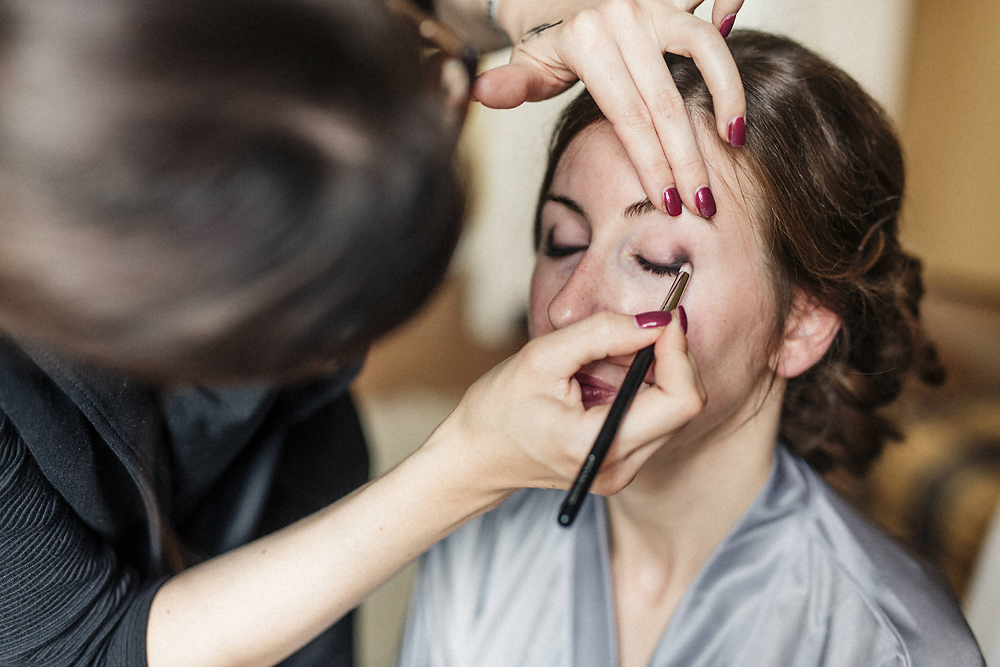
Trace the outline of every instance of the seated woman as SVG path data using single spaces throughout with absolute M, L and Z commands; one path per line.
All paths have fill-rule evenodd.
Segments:
M 918 320 L 920 263 L 900 249 L 896 224 L 904 186 L 901 150 L 883 111 L 850 77 L 793 41 L 744 31 L 728 39 L 747 91 L 749 141 L 737 152 L 714 136 L 710 94 L 691 60 L 668 57 L 671 71 L 692 115 L 701 121 L 699 143 L 710 167 L 718 211 L 709 223 L 688 211 L 676 219 L 654 210 L 612 129 L 586 91 L 567 108 L 555 136 L 536 218 L 538 256 L 531 290 L 530 329 L 535 337 L 605 309 L 636 314 L 657 308 L 682 262 L 692 262 L 693 274 L 683 305 L 663 336 L 685 336 L 707 398 L 701 411 L 643 466 L 631 485 L 613 497 L 590 496 L 571 530 L 556 525 L 564 491 L 533 489 L 516 492 L 506 503 L 456 532 L 424 557 L 402 650 L 401 666 L 588 666 L 818 665 L 983 665 L 981 654 L 951 594 L 941 582 L 847 505 L 817 474 L 837 466 L 862 475 L 896 431 L 879 410 L 896 399 L 908 374 L 934 385 L 944 377 Z M 575 378 L 587 406 L 611 402 L 631 359 L 610 358 L 584 367 Z

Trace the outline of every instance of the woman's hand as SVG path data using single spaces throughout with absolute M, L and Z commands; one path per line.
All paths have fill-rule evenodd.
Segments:
M 451 444 L 454 452 L 444 457 L 451 462 L 464 458 L 470 472 L 469 479 L 487 487 L 500 500 L 513 490 L 521 487 L 569 488 L 609 411 L 610 405 L 583 408 L 580 386 L 573 376 L 584 364 L 613 356 L 627 356 L 655 342 L 654 384 L 639 391 L 599 474 L 592 491 L 603 494 L 614 494 L 628 484 L 648 457 L 702 409 L 705 399 L 696 364 L 688 352 L 684 335 L 676 318 L 665 328 L 642 329 L 632 316 L 603 312 L 529 342 L 521 351 L 486 374 L 468 390 L 457 408 L 430 439 L 428 447 Z
M 740 76 L 720 30 L 728 31 L 744 0 L 715 0 L 712 25 L 690 14 L 703 0 L 594 0 L 586 3 L 579 0 L 498 0 L 497 18 L 515 45 L 510 64 L 487 71 L 475 82 L 474 97 L 492 108 L 512 108 L 524 102 L 551 98 L 581 79 L 612 125 L 636 168 L 643 188 L 652 203 L 661 211 L 679 214 L 679 205 L 668 210 L 664 195 L 675 186 L 688 210 L 714 215 L 714 203 L 709 211 L 695 194 L 710 181 L 686 108 L 661 57 L 666 52 L 694 58 L 713 96 L 717 129 L 723 140 L 742 146 L 745 99 Z
M 153 598 L 146 637 L 149 667 L 211 667 L 236 664 L 257 667 L 276 664 L 343 615 L 396 571 L 463 523 L 502 501 L 515 489 L 528 486 L 568 488 L 607 414 L 608 405 L 583 410 L 579 385 L 572 377 L 583 364 L 610 356 L 628 355 L 656 342 L 655 383 L 638 393 L 593 489 L 606 495 L 624 488 L 648 457 L 701 409 L 704 402 L 697 371 L 676 317 L 665 329 L 643 329 L 628 315 L 601 313 L 533 341 L 472 386 L 451 416 L 436 430 L 426 444 L 391 471 L 333 505 L 279 531 L 189 569 L 165 582 Z

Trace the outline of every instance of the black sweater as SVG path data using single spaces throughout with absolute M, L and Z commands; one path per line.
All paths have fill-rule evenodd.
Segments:
M 334 378 L 279 390 L 258 387 L 217 391 L 190 389 L 167 392 L 111 373 L 71 364 L 40 349 L 23 348 L 0 338 L 0 665 L 74 665 L 141 666 L 146 664 L 146 628 L 151 599 L 173 569 L 215 555 L 289 523 L 336 500 L 367 479 L 367 455 L 360 426 L 346 387 L 358 368 Z M 289 666 L 352 664 L 350 616 L 284 663 Z

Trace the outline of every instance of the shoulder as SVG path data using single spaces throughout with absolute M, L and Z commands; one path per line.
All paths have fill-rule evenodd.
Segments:
M 779 448 L 787 474 L 800 477 L 804 491 L 802 504 L 795 521 L 802 539 L 789 541 L 786 546 L 794 560 L 808 565 L 808 572 L 818 600 L 827 601 L 831 632 L 846 631 L 849 624 L 864 629 L 863 635 L 887 647 L 896 646 L 903 665 L 982 665 L 982 657 L 954 596 L 944 579 L 937 571 L 912 556 L 880 529 L 853 509 L 806 464 Z M 854 614 L 845 614 L 846 609 L 854 609 Z

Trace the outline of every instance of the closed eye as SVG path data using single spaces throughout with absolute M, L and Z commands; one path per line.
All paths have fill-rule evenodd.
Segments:
M 675 276 L 678 274 L 680 269 L 687 260 L 686 258 L 680 258 L 668 264 L 664 265 L 653 263 L 636 254 L 636 259 L 642 269 L 655 275 L 660 276 L 668 275 Z
M 563 258 L 587 250 L 587 246 L 561 245 L 557 245 L 554 240 L 554 228 L 550 228 L 547 234 L 543 250 L 545 256 L 552 258 Z

